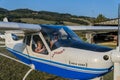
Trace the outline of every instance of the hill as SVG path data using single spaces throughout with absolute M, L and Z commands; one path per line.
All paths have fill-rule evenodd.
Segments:
M 96 18 L 84 16 L 78 16 L 65 13 L 66 14 L 54 12 L 42 11 L 35 11 L 28 9 L 23 9 L 9 10 L 1 8 L 0 9 L 0 19 L 1 21 L 4 17 L 8 17 L 10 21 L 19 22 L 31 23 L 44 24 L 55 24 L 60 25 L 58 24 L 63 25 L 88 25 L 92 24 L 95 19 Z

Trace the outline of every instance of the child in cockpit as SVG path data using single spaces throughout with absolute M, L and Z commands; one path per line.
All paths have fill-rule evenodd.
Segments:
M 37 41 L 37 47 L 35 48 L 35 52 L 40 53 L 44 51 L 45 51 L 45 47 L 43 45 L 40 41 Z

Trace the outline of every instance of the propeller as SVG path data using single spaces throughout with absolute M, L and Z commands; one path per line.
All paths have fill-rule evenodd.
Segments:
M 114 80 L 120 80 L 120 5 L 119 3 L 118 12 L 118 48 L 117 46 L 116 50 L 114 50 L 111 56 L 111 58 L 114 64 Z

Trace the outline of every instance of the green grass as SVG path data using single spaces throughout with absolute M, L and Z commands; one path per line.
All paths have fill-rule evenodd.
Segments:
M 64 21 L 65 26 L 66 25 L 73 26 L 80 26 L 80 24 L 70 22 Z
M 56 22 L 55 21 L 51 21 L 40 19 L 27 18 L 21 18 L 20 20 L 23 22 L 31 23 L 36 24 L 55 24 Z M 64 21 L 63 20 L 65 26 L 66 25 L 75 26 L 79 26 L 81 25 L 76 23 Z
M 37 19 L 29 18 L 21 18 L 21 21 L 29 23 L 38 24 L 54 24 L 56 22 L 52 21 L 49 21 L 41 19 Z
M 105 75 L 103 79 L 106 80 L 113 80 L 113 71 L 111 71 L 111 72 Z

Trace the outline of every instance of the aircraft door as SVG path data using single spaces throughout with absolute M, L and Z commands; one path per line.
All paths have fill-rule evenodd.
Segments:
M 34 33 L 36 34 L 32 34 L 31 39 L 32 40 L 28 42 L 30 42 L 30 47 L 28 48 L 29 50 L 29 54 L 30 56 L 44 59 L 48 59 L 49 60 L 50 59 L 50 55 L 48 49 L 47 44 L 43 36 L 42 37 L 42 33 Z

